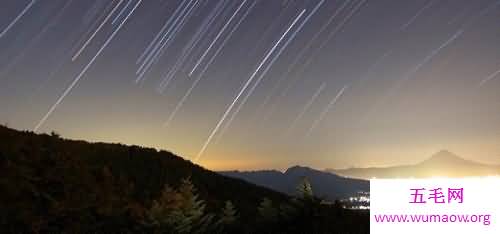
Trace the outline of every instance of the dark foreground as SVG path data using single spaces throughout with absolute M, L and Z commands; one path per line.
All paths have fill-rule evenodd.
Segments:
M 343 209 L 339 202 L 327 203 L 314 196 L 311 187 L 306 178 L 298 182 L 297 195 L 292 197 L 236 179 L 226 177 L 205 169 L 170 153 L 153 149 L 117 144 L 92 143 L 62 139 L 57 133 L 49 135 L 18 131 L 0 126 L 0 229 L 2 233 L 351 233 L 369 233 L 369 212 Z

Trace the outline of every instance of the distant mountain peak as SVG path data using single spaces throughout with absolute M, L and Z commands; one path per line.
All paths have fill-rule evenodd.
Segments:
M 361 191 L 369 191 L 369 181 L 342 177 L 332 173 L 321 171 L 305 166 L 296 165 L 291 167 L 290 167 L 283 172 L 269 173 L 269 170 L 246 172 L 219 172 L 223 175 L 245 180 L 252 183 L 291 195 L 295 195 L 297 186 L 301 181 L 306 176 L 313 188 L 314 194 L 332 201 L 336 199 L 347 198 L 356 195 Z
M 449 156 L 458 157 L 460 157 L 455 154 L 447 150 L 443 149 L 439 151 L 433 155 L 431 156 L 434 157 L 440 157 L 445 156 L 443 157 Z
M 463 158 L 447 150 L 441 150 L 425 160 L 417 164 L 388 167 L 370 168 L 353 168 L 334 170 L 328 170 L 337 174 L 351 178 L 356 178 L 367 179 L 376 177 L 377 178 L 427 178 L 435 176 L 459 178 L 465 177 L 484 176 L 492 176 L 500 174 L 500 166 L 494 165 L 489 165 Z
M 294 166 L 290 167 L 284 172 L 284 174 L 288 174 L 296 172 L 301 172 L 313 170 L 311 168 L 297 165 Z
M 444 163 L 448 164 L 451 163 L 464 162 L 468 161 L 451 152 L 447 150 L 440 150 L 440 151 L 434 154 L 429 158 L 426 160 L 422 162 L 422 164 L 437 163 Z

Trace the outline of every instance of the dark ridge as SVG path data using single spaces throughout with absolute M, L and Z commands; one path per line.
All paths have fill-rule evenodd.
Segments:
M 199 196 L 206 202 L 208 211 L 220 210 L 224 206 L 224 202 L 230 200 L 237 209 L 241 218 L 250 222 L 256 215 L 256 205 L 265 197 L 275 201 L 283 201 L 288 199 L 287 195 L 238 179 L 230 178 L 208 170 L 167 151 L 137 146 L 129 146 L 121 144 L 99 143 L 89 143 L 84 141 L 63 139 L 57 134 L 38 134 L 28 131 L 18 131 L 0 125 L 0 186 L 5 192 L 0 193 L 0 201 L 11 204 L 11 210 L 7 209 L 2 211 L 6 216 L 10 213 L 17 213 L 21 208 L 32 215 L 47 215 L 44 210 L 45 203 L 33 198 L 34 194 L 46 194 L 51 197 L 57 197 L 58 191 L 69 184 L 47 184 L 46 180 L 55 181 L 71 179 L 72 183 L 91 188 L 100 181 L 84 181 L 104 170 L 111 172 L 110 176 L 118 181 L 125 181 L 114 192 L 121 197 L 142 205 L 141 209 L 150 207 L 152 200 L 158 198 L 165 184 L 176 188 L 184 178 L 190 178 Z M 76 162 L 68 164 L 71 170 L 59 170 L 59 167 L 66 167 L 66 162 Z M 0 227 L 5 220 L 9 217 L 0 217 Z M 90 197 L 101 194 L 81 194 Z M 130 191 L 125 191 L 127 186 L 131 187 Z M 26 171 L 26 175 L 20 175 Z
M 241 179 L 278 191 L 291 195 L 295 194 L 297 183 L 303 178 L 307 178 L 314 189 L 315 194 L 327 200 L 332 201 L 338 199 L 342 199 L 354 196 L 360 192 L 365 192 L 369 191 L 369 182 L 365 180 L 353 179 L 342 177 L 332 173 L 316 170 L 308 167 L 300 166 L 292 166 L 283 173 L 278 171 L 271 170 L 253 171 L 226 171 L 218 172 L 227 176 Z

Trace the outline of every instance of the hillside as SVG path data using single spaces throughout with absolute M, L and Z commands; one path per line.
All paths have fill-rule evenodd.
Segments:
M 295 193 L 297 184 L 303 177 L 307 178 L 314 189 L 315 194 L 328 200 L 333 201 L 337 199 L 344 199 L 355 195 L 360 192 L 369 192 L 369 182 L 364 180 L 352 179 L 346 178 L 330 173 L 312 169 L 307 167 L 295 166 L 288 169 L 283 173 L 275 170 L 249 171 L 230 171 L 220 172 L 221 174 L 232 177 L 241 179 L 291 195 Z
M 327 169 L 326 171 L 344 176 L 353 178 L 368 179 L 375 177 L 378 178 L 408 178 L 412 177 L 416 178 L 437 177 L 459 177 L 489 176 L 500 175 L 500 166 L 483 164 L 464 159 L 446 150 L 443 150 L 436 153 L 429 158 L 417 164 L 389 167 L 356 168 L 340 169 Z
M 338 206 L 325 205 L 315 198 L 309 196 L 292 198 L 284 194 L 237 179 L 226 177 L 203 168 L 166 151 L 118 144 L 96 143 L 63 139 L 57 134 L 40 134 L 19 131 L 0 126 L 0 203 L 4 204 L 0 213 L 0 229 L 5 233 L 199 233 L 238 233 L 273 232 L 302 233 L 311 230 L 316 233 L 330 233 L 334 230 L 342 230 L 351 233 L 368 233 L 368 213 L 346 210 Z

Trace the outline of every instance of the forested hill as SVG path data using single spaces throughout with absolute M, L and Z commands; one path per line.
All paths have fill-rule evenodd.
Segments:
M 369 213 L 344 209 L 340 203 L 326 203 L 314 196 L 310 183 L 304 178 L 296 196 L 290 196 L 237 179 L 226 177 L 205 169 L 166 151 L 118 144 L 94 143 L 63 139 L 57 134 L 40 134 L 19 131 L 0 126 L 0 229 L 2 233 L 338 233 L 369 233 Z
M 47 200 L 68 199 L 82 199 L 75 202 L 75 206 L 84 206 L 84 202 L 93 203 L 100 199 L 99 197 L 110 195 L 110 200 L 124 200 L 123 204 L 119 203 L 110 205 L 140 205 L 139 210 L 149 207 L 152 200 L 160 196 L 160 192 L 165 186 L 178 187 L 183 179 L 190 178 L 200 198 L 206 202 L 208 210 L 217 210 L 224 206 L 225 201 L 231 201 L 237 209 L 241 216 L 254 217 L 256 212 L 255 206 L 265 197 L 274 200 L 285 200 L 286 196 L 277 192 L 251 184 L 242 180 L 226 177 L 205 169 L 169 152 L 135 146 L 128 146 L 120 144 L 94 143 L 63 139 L 56 134 L 37 134 L 30 132 L 23 132 L 0 126 L 0 145 L 1 179 L 0 186 L 6 190 L 0 194 L 2 201 L 8 201 L 11 208 L 26 209 L 23 215 L 32 216 L 44 216 L 43 209 L 48 204 L 42 196 L 47 196 Z M 34 200 L 32 196 L 41 196 Z

